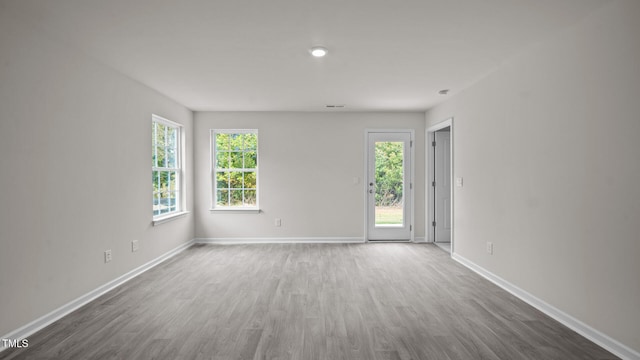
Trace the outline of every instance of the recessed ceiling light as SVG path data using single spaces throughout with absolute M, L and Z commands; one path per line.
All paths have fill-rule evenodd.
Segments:
M 311 55 L 315 57 L 324 57 L 326 54 L 327 56 L 328 50 L 324 47 L 320 46 L 316 46 L 310 49 L 310 51 Z

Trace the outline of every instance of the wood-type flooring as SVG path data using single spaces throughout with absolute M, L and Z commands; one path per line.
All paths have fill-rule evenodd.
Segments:
M 29 337 L 28 348 L 0 351 L 0 359 L 171 359 L 299 359 L 303 360 L 486 359 L 618 359 L 608 352 L 452 260 L 446 252 L 431 244 L 387 243 L 362 244 L 287 244 L 197 245 L 135 278 Z

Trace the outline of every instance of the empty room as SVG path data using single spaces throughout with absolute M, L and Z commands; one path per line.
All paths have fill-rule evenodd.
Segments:
M 182 0 L 0 0 L 0 359 L 438 359 L 640 359 L 640 189 L 640 84 L 640 2 L 636 0 Z

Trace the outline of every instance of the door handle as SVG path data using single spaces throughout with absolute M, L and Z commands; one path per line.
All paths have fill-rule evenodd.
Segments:
M 373 186 L 374 184 L 372 181 L 370 184 L 369 182 L 369 186 Z
M 372 188 L 371 190 L 370 188 L 369 193 L 372 194 L 373 192 Z

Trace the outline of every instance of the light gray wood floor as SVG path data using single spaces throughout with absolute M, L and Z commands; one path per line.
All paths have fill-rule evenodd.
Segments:
M 103 296 L 30 337 L 28 349 L 10 349 L 0 353 L 1 359 L 357 359 L 617 359 L 614 356 L 450 259 L 448 254 L 434 245 L 398 243 L 335 244 L 197 245 Z

